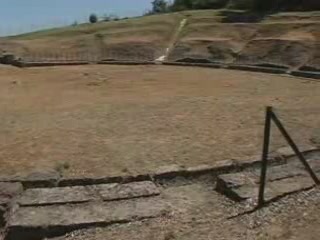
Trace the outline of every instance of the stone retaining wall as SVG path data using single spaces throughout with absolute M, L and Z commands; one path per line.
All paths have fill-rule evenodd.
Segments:
M 205 67 L 208 68 L 221 68 L 226 69 L 247 71 L 268 73 L 275 74 L 289 74 L 293 76 L 307 78 L 320 79 L 320 72 L 296 71 L 291 71 L 285 68 L 279 67 L 266 67 L 250 65 L 231 64 L 213 63 L 207 63 L 173 62 L 167 62 L 145 61 L 101 61 L 92 63 L 92 64 L 121 65 L 153 65 L 157 64 L 177 66 Z M 19 67 L 40 67 L 57 66 L 84 65 L 89 64 L 92 62 L 85 61 L 75 61 L 53 62 L 26 62 L 18 60 L 14 60 L 8 64 Z
M 320 72 L 315 72 L 299 71 L 293 71 L 292 70 L 291 75 L 299 77 L 311 78 L 316 79 L 320 79 Z
M 163 214 L 167 207 L 161 196 L 161 189 L 177 183 L 187 184 L 197 182 L 213 184 L 217 182 L 218 190 L 223 193 L 231 192 L 239 199 L 245 199 L 256 195 L 256 187 L 250 185 L 247 192 L 247 182 L 243 182 L 240 174 L 256 173 L 253 179 L 258 175 L 261 162 L 259 155 L 242 161 L 228 160 L 217 162 L 212 165 L 203 165 L 191 167 L 184 167 L 176 165 L 164 166 L 157 169 L 153 173 L 139 175 L 115 176 L 92 178 L 65 178 L 54 172 L 50 173 L 34 173 L 27 176 L 5 177 L 0 178 L 0 236 L 2 227 L 7 234 L 6 240 L 13 240 L 23 238 L 29 240 L 40 239 L 66 233 L 75 229 L 99 225 L 103 226 L 115 223 L 129 222 L 138 219 L 152 218 Z M 306 172 L 301 168 L 301 162 L 296 166 L 294 152 L 288 148 L 282 148 L 270 155 L 269 164 L 274 171 L 270 171 L 269 180 L 280 179 L 295 174 L 294 178 Z M 303 189 L 309 188 L 314 185 L 306 178 L 306 185 L 297 185 L 295 181 L 279 182 L 285 193 L 289 193 Z M 319 149 L 312 146 L 305 146 L 300 149 L 311 158 L 319 156 Z M 296 172 L 291 171 L 287 172 L 283 164 L 291 166 Z M 320 164 L 318 160 L 313 167 L 320 170 Z M 76 217 L 70 219 L 70 214 Z M 272 197 L 277 196 L 274 192 Z

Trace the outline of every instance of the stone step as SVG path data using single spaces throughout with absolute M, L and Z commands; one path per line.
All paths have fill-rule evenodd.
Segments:
M 153 182 L 149 181 L 145 181 L 143 182 L 139 182 L 124 184 L 110 184 L 96 185 L 91 187 L 96 190 L 104 201 L 110 201 L 128 199 L 133 198 L 146 197 L 155 196 L 160 194 L 160 190 L 159 189 Z
M 23 192 L 23 188 L 22 184 L 18 183 L 0 183 L 0 231 L 1 233 L 1 228 L 5 227 L 7 214 L 10 209 L 13 202 L 16 197 Z
M 160 194 L 160 190 L 158 188 L 153 182 L 149 181 L 145 181 L 141 182 L 135 182 L 124 184 L 117 184 L 119 183 L 87 186 L 63 187 L 51 188 L 47 188 L 29 189 L 24 192 L 18 200 L 19 206 L 38 206 L 60 204 L 81 203 L 93 201 L 110 201 L 127 199 L 134 198 L 155 196 Z
M 301 191 L 309 189 L 315 186 L 314 181 L 309 177 L 300 176 L 298 177 L 293 177 L 279 180 L 267 183 L 265 190 L 265 201 L 269 202 L 290 194 Z M 257 199 L 259 189 L 259 185 L 244 185 L 238 188 L 234 188 L 230 189 L 230 194 L 233 199 L 240 201 L 250 199 Z
M 122 223 L 149 218 L 157 217 L 166 213 L 169 211 L 167 203 L 159 197 L 152 198 L 136 199 L 122 201 L 104 202 L 98 203 L 99 202 L 65 205 L 58 205 L 34 207 L 21 207 L 12 215 L 8 222 L 7 228 L 8 232 L 6 240 L 14 240 L 18 239 L 29 240 L 33 240 L 42 239 L 46 237 L 53 237 L 62 235 L 74 230 L 91 227 L 104 226 L 117 223 Z
M 295 160 L 283 165 L 275 166 L 269 166 L 267 172 L 266 195 L 266 199 L 270 201 L 279 197 L 301 190 L 307 189 L 312 187 L 314 183 L 301 162 L 295 159 Z M 250 172 L 244 172 L 225 174 L 218 176 L 216 190 L 228 196 L 234 200 L 239 201 L 245 200 L 249 198 L 257 198 L 260 179 L 260 169 L 257 169 Z M 317 173 L 320 179 L 320 158 L 312 156 L 314 158 L 309 158 L 308 161 L 313 170 Z

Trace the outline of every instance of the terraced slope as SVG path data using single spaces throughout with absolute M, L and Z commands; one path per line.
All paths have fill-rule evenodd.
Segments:
M 103 22 L 95 24 L 83 24 L 77 26 L 43 31 L 7 38 L 0 39 L 0 50 L 12 51 L 20 56 L 27 56 L 32 55 L 37 57 L 54 58 L 61 54 L 78 58 L 85 58 L 89 55 L 102 59 L 129 60 L 154 60 L 166 55 L 168 60 L 173 61 L 190 59 L 229 63 L 241 63 L 257 65 L 274 64 L 294 69 L 319 70 L 320 66 L 320 12 L 298 12 L 284 13 L 262 16 L 235 11 L 202 10 L 204 11 L 186 11 L 177 13 L 143 17 L 112 22 Z M 179 25 L 186 18 L 186 23 L 181 30 Z
M 154 57 L 162 55 L 175 31 L 177 25 L 180 21 L 180 15 L 176 14 L 169 14 L 171 15 L 152 16 L 109 22 L 102 22 L 95 24 L 82 24 L 74 27 L 70 27 L 48 30 L 6 38 L 0 39 L 0 50 L 11 51 L 19 55 L 27 55 L 29 54 L 41 56 L 59 54 L 79 55 L 92 54 L 101 56 L 103 58 L 128 58 L 141 57 L 154 59 Z
M 319 67 L 320 14 L 316 13 L 302 14 L 303 13 L 280 14 L 262 17 L 261 19 L 251 16 L 240 14 L 235 14 L 231 17 L 226 15 L 222 16 L 220 12 L 211 16 L 205 15 L 201 17 L 192 14 L 188 19 L 188 23 L 175 48 L 170 57 L 172 61 L 185 58 L 203 58 L 215 61 L 229 63 L 233 62 L 251 64 L 273 64 L 282 65 L 293 68 L 298 68 L 305 65 Z

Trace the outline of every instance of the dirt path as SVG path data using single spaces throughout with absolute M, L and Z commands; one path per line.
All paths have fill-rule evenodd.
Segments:
M 155 60 L 155 61 L 162 62 L 167 60 L 170 53 L 174 47 L 176 43 L 178 40 L 180 34 L 187 23 L 187 19 L 186 18 L 182 20 L 181 21 L 178 28 L 175 32 L 172 38 L 172 39 L 169 44 L 168 48 L 166 48 L 165 52 L 166 53 Z

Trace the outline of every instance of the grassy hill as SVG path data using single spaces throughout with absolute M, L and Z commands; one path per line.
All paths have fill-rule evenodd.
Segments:
M 236 62 L 254 64 L 274 64 L 297 68 L 304 66 L 320 68 L 320 12 L 290 12 L 261 16 L 241 11 L 209 10 L 200 10 L 149 16 L 110 22 L 102 22 L 95 24 L 85 24 L 30 33 L 12 37 L 0 39 L 0 50 L 11 51 L 21 56 L 31 55 L 37 58 L 46 57 L 58 57 L 55 55 L 66 55 L 77 58 L 89 55 L 95 56 L 101 59 L 138 59 L 153 60 L 166 53 L 166 49 L 170 46 L 169 60 L 175 61 L 188 58 L 204 59 L 228 63 Z M 184 18 L 188 21 L 180 33 L 176 34 L 180 24 Z
M 80 24 L 80 25 L 34 32 L 6 38 L 0 39 L 0 49 L 14 52 L 20 54 L 46 55 L 67 53 L 76 55 L 87 54 L 103 54 L 107 57 L 132 57 L 136 55 L 140 55 L 151 58 L 163 52 L 175 31 L 177 25 L 182 17 L 180 14 L 169 14 L 167 15 L 159 15 L 149 16 L 110 22 L 101 22 L 94 24 Z

